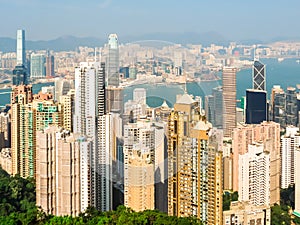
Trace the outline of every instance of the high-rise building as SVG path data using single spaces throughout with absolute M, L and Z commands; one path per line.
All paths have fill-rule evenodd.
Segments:
M 91 64 L 82 62 L 79 67 L 75 68 L 75 104 L 74 125 L 73 130 L 76 135 L 82 136 L 87 138 L 91 141 L 84 146 L 85 151 L 81 151 L 80 156 L 81 160 L 85 159 L 85 164 L 88 168 L 85 169 L 85 174 L 88 178 L 81 181 L 83 186 L 90 187 L 85 189 L 86 193 L 85 192 L 86 198 L 82 199 L 86 202 L 82 205 L 90 205 L 100 209 L 96 202 L 96 197 L 97 189 L 96 191 L 97 172 L 96 174 L 97 166 L 97 91 L 96 86 L 97 82 L 96 73 L 95 67 Z
M 267 120 L 267 95 L 266 91 L 260 90 L 251 89 L 247 89 L 246 92 L 246 123 L 249 124 L 259 124 L 262 122 Z
M 13 87 L 11 98 L 11 115 L 12 131 L 11 135 L 12 147 L 12 171 L 13 175 L 18 174 L 22 177 L 26 178 L 29 177 L 35 177 L 36 159 L 36 131 L 44 129 L 51 125 L 61 125 L 62 116 L 60 104 L 54 102 L 51 94 L 46 94 L 40 93 L 36 95 L 32 95 L 32 87 L 21 85 Z
M 275 85 L 272 89 L 271 97 L 270 102 L 270 120 L 280 124 L 281 127 L 285 127 L 286 125 L 286 111 L 285 100 L 286 98 L 284 90 L 279 86 L 277 85 Z
M 224 105 L 223 112 L 223 121 L 224 137 L 231 137 L 232 132 L 233 130 L 236 126 L 236 72 L 236 68 L 230 67 L 224 67 L 223 70 L 222 78 L 223 84 L 223 107 Z
M 18 174 L 22 177 L 26 178 L 29 177 L 34 177 L 35 159 L 35 145 L 34 132 L 35 128 L 33 122 L 34 124 L 34 117 L 33 110 L 30 103 L 33 101 L 32 86 L 30 85 L 26 86 L 22 85 L 20 86 L 16 86 L 12 88 L 11 99 L 11 143 L 12 165 L 12 175 Z
M 25 43 L 25 30 L 17 30 L 17 65 L 26 65 L 26 60 Z
M 249 202 L 254 205 L 259 206 L 270 205 L 270 157 L 269 152 L 265 151 L 263 144 L 253 143 L 248 146 L 248 152 L 244 154 L 239 155 L 239 201 Z
M 73 119 L 75 103 L 75 91 L 76 90 L 72 89 L 67 93 L 69 94 L 60 96 L 59 103 L 61 104 L 62 110 L 62 117 L 63 115 L 62 122 L 62 126 L 66 129 L 72 132 L 73 132 Z
M 137 211 L 142 211 L 148 209 L 154 209 L 155 203 L 154 187 L 155 153 L 155 132 L 153 127 L 151 127 L 149 123 L 144 123 L 143 121 L 139 121 L 136 123 L 130 123 L 124 127 L 124 145 L 123 149 L 124 153 L 124 205 L 133 209 Z
M 94 206 L 101 211 L 107 211 L 112 209 L 112 151 L 113 151 L 112 147 L 114 142 L 112 134 L 113 130 L 112 129 L 111 115 L 106 114 L 105 99 L 105 86 L 104 82 L 105 78 L 105 67 L 104 63 L 80 63 L 80 67 L 75 69 L 75 105 L 74 128 L 74 132 L 88 138 L 92 143 L 91 150 L 83 153 L 88 155 L 81 156 L 91 161 L 87 164 L 90 165 L 89 175 L 90 179 L 88 180 L 89 184 L 83 184 L 91 187 L 87 195 L 90 197 L 89 204 Z
M 208 121 L 209 121 L 212 123 L 213 127 L 220 128 L 220 130 L 223 126 L 223 109 L 224 105 L 223 98 L 223 91 L 221 86 L 217 87 L 212 89 L 212 95 L 206 96 L 205 105 L 205 110 L 207 117 Z
M 257 60 L 254 61 L 253 70 L 253 89 L 259 90 L 266 91 L 266 69 L 265 65 L 260 62 Z
M 206 121 L 201 114 L 200 109 L 199 102 L 192 99 L 189 95 L 185 93 L 177 101 L 174 106 L 174 111 L 171 112 L 168 122 L 168 210 L 168 214 L 174 216 L 195 216 L 201 219 L 202 223 L 215 224 L 222 224 L 222 210 L 213 206 L 221 206 L 222 198 L 222 182 L 218 179 L 219 185 L 213 191 L 211 183 L 215 183 L 214 179 L 221 178 L 220 158 L 216 159 L 213 154 L 209 154 L 209 135 L 212 125 Z M 210 223 L 211 218 L 215 218 L 214 222 Z M 211 173 L 216 173 L 217 176 L 211 175 Z M 216 205 L 216 202 L 221 203 Z
M 65 95 L 67 95 L 70 90 L 74 88 L 74 82 L 73 80 L 69 80 L 64 78 L 55 78 L 54 86 L 55 88 L 54 99 L 59 102 L 60 96 Z
M 54 57 L 53 55 L 49 55 L 49 53 L 46 57 L 46 75 L 47 77 L 51 77 L 55 76 L 54 65 Z
M 264 150 L 269 152 L 270 156 L 270 205 L 279 204 L 280 200 L 280 126 L 278 123 L 265 121 L 260 124 L 255 124 L 241 125 L 234 129 L 233 133 L 232 142 L 233 165 L 232 173 L 233 179 L 232 181 L 233 191 L 239 191 L 239 186 L 243 184 L 239 184 L 239 155 L 242 155 L 248 152 L 248 146 L 255 142 L 262 143 L 264 147 Z
M 290 125 L 297 126 L 298 124 L 298 114 L 297 99 L 297 95 L 296 88 L 292 87 L 288 87 L 286 93 L 286 125 Z
M 124 104 L 123 99 L 124 95 L 123 94 L 124 89 L 120 87 L 115 87 L 109 86 L 111 87 L 106 87 L 106 112 L 109 113 L 109 112 L 121 114 L 122 116 L 123 112 Z
M 108 38 L 108 50 L 107 67 L 107 86 L 113 86 L 118 87 L 119 85 L 119 47 L 118 38 L 116 34 L 110 34 Z
M 81 179 L 80 172 L 80 152 L 79 145 L 75 137 L 69 131 L 61 129 L 56 126 L 51 126 L 43 130 L 37 132 L 36 175 L 36 190 L 37 206 L 40 206 L 46 214 L 50 214 L 60 216 L 70 215 L 77 216 L 81 211 L 80 193 L 81 189 L 80 180 Z
M 30 66 L 30 78 L 33 79 L 46 77 L 46 59 L 45 55 L 41 54 L 33 54 L 31 55 Z
M 25 41 L 25 30 L 17 30 L 17 63 L 15 69 L 13 70 L 13 74 L 12 81 L 13 85 L 27 84 L 27 76 L 28 72 L 26 66 L 26 60 Z
M 296 162 L 295 157 L 296 151 L 300 144 L 300 140 L 299 129 L 298 127 L 291 126 L 287 126 L 289 127 L 286 127 L 286 131 L 285 135 L 281 136 L 281 188 L 288 188 L 290 184 L 295 184 L 295 169 L 297 161 Z

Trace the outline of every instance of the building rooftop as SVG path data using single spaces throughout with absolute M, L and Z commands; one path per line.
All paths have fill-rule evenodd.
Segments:
M 175 103 L 180 104 L 191 104 L 195 103 L 195 101 L 189 94 L 185 93 L 178 99 L 179 100 Z

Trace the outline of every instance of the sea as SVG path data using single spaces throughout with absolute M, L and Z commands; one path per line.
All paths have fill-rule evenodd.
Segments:
M 193 82 L 185 84 L 143 84 L 127 87 L 124 89 L 124 102 L 125 102 L 133 98 L 133 90 L 136 88 L 145 88 L 147 92 L 147 104 L 151 107 L 159 107 L 165 99 L 170 108 L 176 101 L 176 96 L 179 94 L 183 94 L 186 89 L 189 94 L 196 96 L 201 96 L 204 101 L 204 96 L 212 94 L 212 88 L 223 85 L 221 80 L 216 80 L 214 81 Z M 267 59 L 261 58 L 260 61 L 266 65 L 266 83 L 268 98 L 270 98 L 271 89 L 275 85 L 280 85 L 285 91 L 288 86 L 294 87 L 298 84 L 300 84 L 300 66 L 298 58 L 293 58 L 285 59 L 280 62 L 276 58 Z M 252 88 L 252 67 L 247 69 L 243 69 L 237 72 L 236 82 L 237 86 L 237 100 L 241 99 L 246 93 L 246 89 Z M 11 89 L 0 89 L 0 108 L 10 103 L 10 95 Z M 53 82 L 48 83 L 33 84 L 33 93 L 38 93 L 43 86 L 54 86 Z

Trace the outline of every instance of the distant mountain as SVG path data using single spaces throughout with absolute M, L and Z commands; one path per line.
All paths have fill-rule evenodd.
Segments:
M 92 47 L 101 46 L 107 41 L 103 39 L 90 37 L 82 38 L 71 36 L 64 36 L 53 40 L 45 41 L 44 40 L 38 41 L 34 41 L 26 40 L 26 49 L 29 50 L 48 50 L 46 49 L 57 51 L 62 51 L 75 50 L 77 47 L 82 46 Z M 8 38 L 1 38 L 0 36 L 0 51 L 5 52 L 12 52 L 16 51 L 16 39 Z
M 127 43 L 143 41 L 148 40 L 154 40 L 158 41 L 176 43 L 185 45 L 188 44 L 202 44 L 203 46 L 207 46 L 213 43 L 223 45 L 228 45 L 231 40 L 229 40 L 220 34 L 216 32 L 194 33 L 196 32 L 184 32 L 180 33 L 152 33 L 143 35 L 135 36 L 125 36 L 119 35 L 119 41 L 124 44 Z M 36 41 L 26 40 L 26 49 L 31 50 L 45 50 L 47 49 L 57 51 L 63 51 L 74 50 L 80 46 L 97 47 L 101 47 L 107 42 L 106 38 L 85 37 L 63 36 L 56 39 L 45 41 L 46 40 Z M 10 38 L 0 37 L 0 51 L 5 52 L 12 52 L 16 51 L 16 39 Z M 254 39 L 235 41 L 238 43 L 246 44 L 250 45 L 255 44 L 261 44 L 270 43 L 276 41 L 281 41 L 286 40 L 290 41 L 295 40 L 300 40 L 300 38 L 294 38 L 278 37 L 280 38 L 275 38 L 269 41 L 263 41 Z

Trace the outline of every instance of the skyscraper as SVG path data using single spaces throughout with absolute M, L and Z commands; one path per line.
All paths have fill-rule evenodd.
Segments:
M 46 59 L 45 55 L 41 54 L 33 54 L 31 55 L 30 72 L 30 78 L 33 79 L 46 77 Z
M 223 90 L 221 86 L 217 87 L 212 89 L 212 95 L 206 96 L 205 105 L 205 109 L 208 120 L 209 121 L 212 123 L 213 127 L 219 128 L 222 129 L 223 125 L 223 110 L 224 106 L 223 97 Z
M 273 122 L 279 123 L 281 127 L 285 127 L 286 125 L 286 107 L 285 103 L 286 96 L 284 90 L 278 85 L 274 85 L 272 89 L 271 97 L 270 102 L 270 120 L 275 121 Z
M 268 151 L 265 151 L 263 144 L 259 143 L 253 143 L 248 146 L 248 152 L 239 156 L 239 192 L 239 201 L 251 202 L 253 205 L 260 206 L 270 205 L 270 155 Z
M 233 130 L 236 126 L 236 72 L 236 68 L 230 67 L 224 67 L 223 70 L 222 80 L 223 82 L 223 107 L 224 105 L 223 112 L 223 121 L 224 137 L 231 137 L 231 134 Z
M 55 75 L 54 68 L 54 56 L 49 54 L 48 52 L 48 55 L 46 57 L 46 75 L 47 77 L 51 77 Z
M 118 87 L 119 85 L 119 46 L 117 34 L 110 34 L 108 38 L 108 49 L 107 68 L 107 86 L 113 86 Z
M 35 159 L 35 153 L 34 149 L 35 145 L 33 133 L 34 133 L 34 128 L 33 124 L 34 120 L 33 110 L 30 104 L 33 100 L 32 87 L 31 85 L 26 86 L 22 85 L 20 86 L 12 87 L 11 100 L 11 141 L 12 163 L 12 174 L 14 175 L 19 174 L 20 176 L 25 178 L 30 177 L 34 177 Z
M 61 125 L 61 108 L 59 104 L 53 101 L 52 95 L 40 93 L 32 96 L 32 88 L 29 84 L 28 86 L 21 85 L 13 87 L 11 97 L 12 139 L 12 166 L 13 164 L 12 172 L 15 176 L 16 173 L 25 178 L 30 177 L 35 177 L 36 161 L 36 131 L 42 130 L 52 124 Z
M 192 98 L 186 93 L 178 99 L 174 106 L 174 111 L 171 112 L 168 121 L 168 202 L 168 214 L 174 216 L 195 216 L 201 219 L 202 223 L 215 224 L 222 224 L 222 210 L 215 208 L 215 205 L 221 206 L 222 192 L 221 172 L 222 166 L 220 168 L 220 157 L 217 161 L 213 152 L 209 153 L 209 133 L 212 127 L 210 123 L 205 120 L 201 115 L 199 103 Z M 214 171 L 219 176 L 211 175 Z M 219 184 L 213 187 L 212 183 Z M 212 218 L 216 220 L 210 223 Z M 212 180 L 220 178 L 218 181 Z
M 149 123 L 141 121 L 136 122 L 138 123 L 130 123 L 124 127 L 124 202 L 125 206 L 129 207 L 137 211 L 142 211 L 148 209 L 154 209 L 155 202 L 154 193 L 154 177 L 155 145 L 155 132 L 153 127 L 151 127 Z
M 253 70 L 253 89 L 261 90 L 266 91 L 266 71 L 265 65 L 260 62 L 257 60 L 254 61 Z
M 88 195 L 89 199 L 89 203 L 102 211 L 107 211 L 112 209 L 112 147 L 114 142 L 112 134 L 112 120 L 110 114 L 106 114 L 105 99 L 105 64 L 96 62 L 92 63 L 82 62 L 79 67 L 75 69 L 75 105 L 74 128 L 74 132 L 89 139 L 92 145 L 89 151 L 83 151 L 81 157 L 86 159 L 90 169 L 88 172 L 90 177 L 90 179 L 86 181 L 90 184 L 82 184 L 90 187 Z
M 267 120 L 267 104 L 266 99 L 267 101 L 267 95 L 266 91 L 260 90 L 251 89 L 247 89 L 246 92 L 246 123 L 249 124 L 259 124 L 262 122 Z
M 17 30 L 17 65 L 21 65 L 25 66 L 26 64 L 26 60 L 25 43 L 25 30 Z
M 26 66 L 26 61 L 25 42 L 25 31 L 23 30 L 17 30 L 17 63 L 15 69 L 13 70 L 13 74 L 12 81 L 13 85 L 27 84 L 28 80 L 27 76 L 28 72 Z
M 286 131 L 285 135 L 281 136 L 281 188 L 288 188 L 290 184 L 295 184 L 295 170 L 297 162 L 295 157 L 297 149 L 299 146 L 300 142 L 299 127 L 289 126 L 287 128 L 286 126 Z

